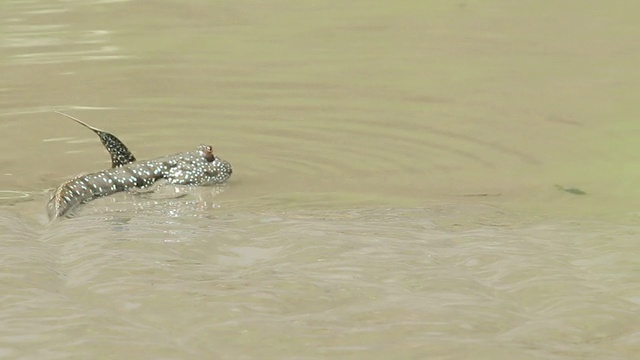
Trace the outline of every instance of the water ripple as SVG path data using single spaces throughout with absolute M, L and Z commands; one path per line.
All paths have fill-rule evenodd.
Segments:
M 60 3 L 44 4 L 35 4 L 20 2 L 15 2 L 10 5 L 10 12 L 13 16 L 6 26 L 3 33 L 0 37 L 0 48 L 4 48 L 11 56 L 12 64 L 53 64 L 83 61 L 99 61 L 123 59 L 128 58 L 111 40 L 112 34 L 111 30 L 97 29 L 78 30 L 65 23 L 56 22 L 56 16 L 73 11 L 73 3 L 65 6 Z M 50 23 L 46 24 L 39 22 L 31 24 L 32 18 L 37 18 L 43 15 L 47 15 Z
M 181 355 L 211 354 L 210 346 L 229 354 L 250 343 L 251 352 L 287 337 L 287 353 L 304 352 L 310 343 L 319 355 L 370 354 L 384 344 L 378 359 L 393 353 L 410 354 L 421 348 L 435 354 L 438 350 L 425 344 L 435 341 L 459 356 L 462 344 L 479 346 L 490 355 L 507 348 L 521 354 L 570 359 L 583 354 L 630 354 L 637 334 L 638 304 L 628 300 L 637 295 L 640 285 L 629 277 L 636 267 L 638 227 L 591 223 L 541 223 L 507 227 L 481 225 L 477 217 L 507 220 L 502 213 L 487 206 L 467 212 L 467 225 L 453 228 L 440 220 L 465 212 L 453 205 L 429 209 L 356 209 L 345 211 L 267 211 L 245 212 L 221 208 L 200 217 L 181 216 L 172 218 L 153 212 L 132 217 L 116 213 L 106 216 L 87 214 L 52 225 L 40 233 L 27 221 L 2 212 L 4 279 L 9 279 L 2 300 L 6 327 L 0 333 L 7 352 L 24 353 L 35 344 L 55 342 L 49 353 L 36 353 L 42 356 L 61 357 L 67 352 L 118 345 L 122 351 L 137 351 L 142 344 Z M 89 337 L 75 337 L 89 328 L 93 329 Z M 596 344 L 618 347 L 608 353 Z

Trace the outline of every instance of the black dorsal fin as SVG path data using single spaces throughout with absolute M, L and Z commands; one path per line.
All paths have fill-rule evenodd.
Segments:
M 109 133 L 91 126 L 84 122 L 74 117 L 59 111 L 54 111 L 57 113 L 75 121 L 91 130 L 98 135 L 104 147 L 110 154 L 113 168 L 119 167 L 135 161 L 137 160 L 128 149 L 117 137 Z

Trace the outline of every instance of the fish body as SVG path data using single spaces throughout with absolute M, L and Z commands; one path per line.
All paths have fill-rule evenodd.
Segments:
M 211 146 L 201 145 L 194 151 L 185 152 L 146 161 L 130 162 L 102 171 L 78 176 L 60 185 L 53 194 L 47 205 L 47 210 L 50 220 L 66 215 L 77 206 L 97 198 L 136 188 L 146 188 L 162 178 L 170 184 L 183 185 L 205 185 L 220 184 L 224 182 L 230 177 L 232 170 L 231 164 L 214 155 Z

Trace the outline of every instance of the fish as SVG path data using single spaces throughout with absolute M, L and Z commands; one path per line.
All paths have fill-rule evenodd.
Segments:
M 96 133 L 111 156 L 112 162 L 112 168 L 92 173 L 79 175 L 65 182 L 56 188 L 47 204 L 47 213 L 50 220 L 67 216 L 78 206 L 98 198 L 129 190 L 147 188 L 162 179 L 170 184 L 203 186 L 221 184 L 227 181 L 233 172 L 231 164 L 215 155 L 211 145 L 200 145 L 195 150 L 175 154 L 144 161 L 137 161 L 133 155 L 124 144 L 115 136 L 102 130 L 93 127 L 66 114 L 57 112 L 78 122 Z

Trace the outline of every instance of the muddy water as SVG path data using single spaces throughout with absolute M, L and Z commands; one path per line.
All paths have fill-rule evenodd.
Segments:
M 630 359 L 640 352 L 640 285 L 638 279 L 640 172 L 640 114 L 636 99 L 640 90 L 638 5 L 632 2 L 583 2 L 580 6 L 526 1 L 411 2 L 359 1 L 332 4 L 308 1 L 252 2 L 170 1 L 166 2 L 98 1 L 5 1 L 2 7 L 0 41 L 0 247 L 0 357 L 11 359 L 122 358 L 316 359 L 321 358 Z M 48 225 L 44 209 L 47 190 L 76 174 L 108 168 L 110 160 L 92 133 L 53 112 L 60 109 L 120 136 L 140 160 L 186 150 L 211 142 L 219 155 L 235 165 L 232 180 L 222 188 L 181 189 L 182 198 L 169 192 L 141 195 L 121 194 L 85 205 L 74 218 Z

